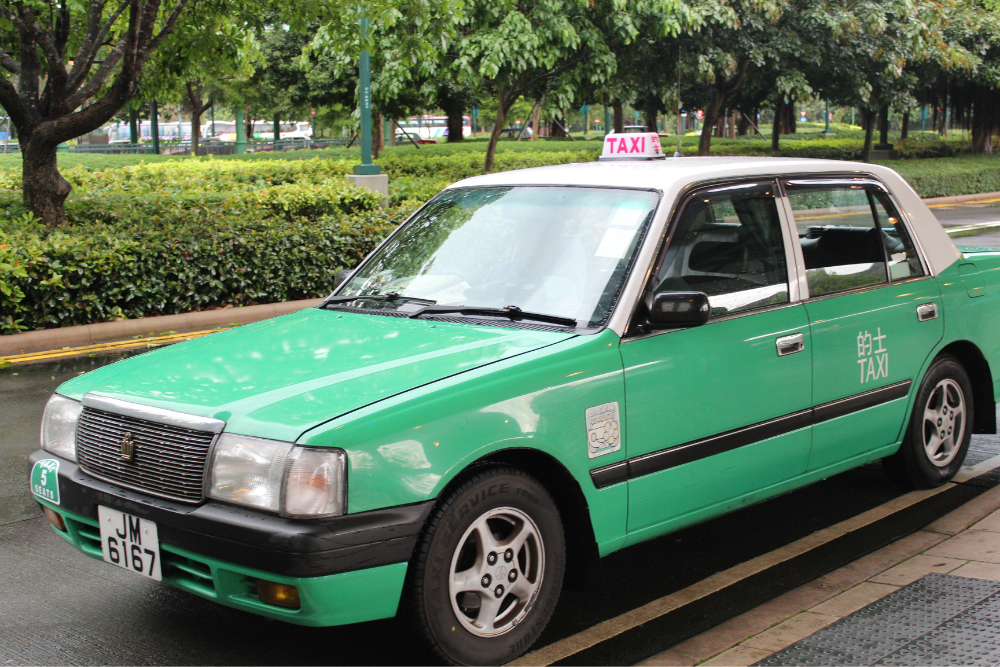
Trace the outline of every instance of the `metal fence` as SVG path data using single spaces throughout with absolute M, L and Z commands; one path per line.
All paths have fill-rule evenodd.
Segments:
M 294 138 L 275 141 L 258 140 L 246 141 L 245 152 L 250 153 L 307 150 L 313 150 L 348 145 L 348 140 L 343 138 L 325 139 L 310 139 Z M 155 154 L 152 143 L 129 144 L 124 142 L 117 144 L 85 144 L 69 145 L 59 148 L 71 153 L 126 154 Z M 198 155 L 228 155 L 236 153 L 236 144 L 232 142 L 204 141 L 199 143 Z M 191 155 L 192 149 L 190 142 L 161 142 L 159 154 L 168 155 Z M 10 148 L 17 150 L 15 143 Z

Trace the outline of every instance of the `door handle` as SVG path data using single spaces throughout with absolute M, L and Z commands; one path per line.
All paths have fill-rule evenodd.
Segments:
M 805 346 L 804 343 L 804 335 L 800 333 L 780 337 L 776 339 L 777 356 L 786 356 L 803 351 Z
M 937 319 L 939 312 L 938 305 L 933 302 L 929 303 L 918 305 L 916 309 L 918 317 L 918 321 L 922 322 Z

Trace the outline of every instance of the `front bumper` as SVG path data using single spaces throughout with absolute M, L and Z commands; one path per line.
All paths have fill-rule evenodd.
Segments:
M 35 495 L 37 501 L 62 515 L 68 531 L 52 529 L 80 551 L 99 560 L 102 556 L 96 509 L 101 505 L 156 522 L 160 542 L 163 582 L 226 605 L 302 625 L 319 626 L 337 625 L 391 617 L 396 613 L 407 566 L 421 528 L 432 507 L 432 502 L 318 520 L 294 520 L 210 501 L 194 506 L 160 499 L 97 480 L 68 460 L 59 459 L 59 505 Z M 255 580 L 259 578 L 298 587 L 302 607 L 294 611 L 266 604 L 257 597 Z M 29 470 L 39 460 L 59 457 L 39 450 L 29 457 Z

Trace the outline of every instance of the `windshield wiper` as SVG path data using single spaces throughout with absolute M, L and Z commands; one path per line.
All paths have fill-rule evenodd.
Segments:
M 421 298 L 404 296 L 396 292 L 390 292 L 385 294 L 345 296 L 334 296 L 329 298 L 321 304 L 321 308 L 331 304 L 344 303 L 359 300 L 394 301 L 402 301 L 420 303 L 432 305 L 438 303 L 433 300 Z
M 418 318 L 424 315 L 429 315 L 449 313 L 456 313 L 464 315 L 477 315 L 500 316 L 508 317 L 513 320 L 527 319 L 559 325 L 576 327 L 578 323 L 575 319 L 546 314 L 522 311 L 518 306 L 506 306 L 502 308 L 477 307 L 473 306 L 436 306 L 432 305 L 420 309 L 409 315 L 410 318 Z

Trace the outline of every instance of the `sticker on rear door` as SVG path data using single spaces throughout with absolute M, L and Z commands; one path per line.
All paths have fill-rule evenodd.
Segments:
M 609 403 L 589 408 L 585 411 L 588 443 L 588 453 L 590 459 L 619 450 L 621 445 L 619 411 L 618 402 Z
M 880 326 L 877 330 L 877 335 L 873 335 L 867 331 L 859 332 L 857 339 L 858 345 L 858 358 L 857 362 L 860 368 L 860 381 L 863 385 L 868 382 L 888 377 L 889 364 L 888 351 L 884 343 L 887 335 L 882 333 Z
M 60 498 L 58 477 L 59 461 L 55 459 L 45 459 L 36 462 L 32 469 L 30 481 L 31 490 L 33 494 L 56 505 L 60 505 Z

